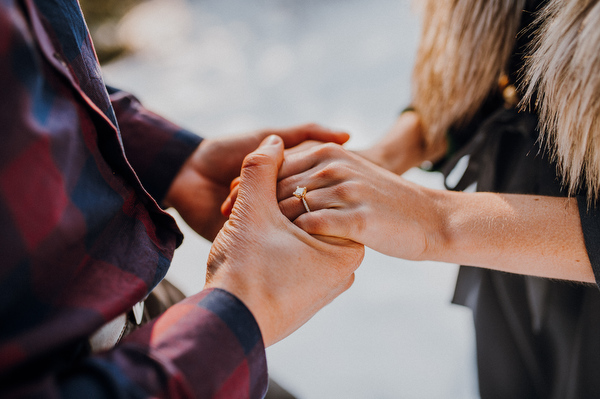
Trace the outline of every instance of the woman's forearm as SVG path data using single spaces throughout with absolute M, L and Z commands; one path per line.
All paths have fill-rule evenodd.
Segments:
M 482 267 L 509 272 L 543 277 L 594 283 L 595 279 L 587 254 L 582 231 L 576 199 L 527 195 L 480 193 L 437 192 L 439 199 L 435 201 L 439 220 L 439 230 L 431 233 L 433 245 L 429 246 L 428 259 Z
M 337 146 L 325 144 L 289 154 L 281 170 L 278 190 L 280 210 L 297 225 L 310 234 L 342 237 L 361 243 L 387 255 L 410 260 L 431 260 L 475 266 L 528 275 L 593 283 L 595 279 L 586 250 L 576 199 L 528 195 L 455 192 L 424 187 L 403 178 Z M 301 202 L 291 194 L 298 187 L 307 187 L 306 200 L 312 212 L 307 212 Z

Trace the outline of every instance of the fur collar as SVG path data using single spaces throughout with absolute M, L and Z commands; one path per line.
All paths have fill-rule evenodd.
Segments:
M 521 92 L 524 93 L 523 108 L 536 98 L 534 106 L 539 115 L 542 140 L 558 165 L 564 183 L 570 194 L 585 186 L 590 204 L 598 199 L 600 188 L 600 0 L 549 0 L 538 17 L 539 29 L 533 32 L 535 38 L 527 60 Z M 525 0 L 421 0 L 417 2 L 423 13 L 423 31 L 413 74 L 413 104 L 420 113 L 427 132 L 427 143 L 432 144 L 440 140 L 450 126 L 459 126 L 469 120 L 492 91 L 497 89 L 499 79 L 504 73 L 517 36 Z
M 553 157 L 557 162 L 562 179 L 570 194 L 577 192 L 582 187 L 586 187 L 589 205 L 597 200 L 600 189 L 600 2 L 591 0 L 574 0 L 566 1 L 552 0 L 539 16 L 544 21 L 531 49 L 531 55 L 527 63 L 525 72 L 523 105 L 529 102 L 537 95 L 536 109 L 540 117 L 540 128 L 543 134 L 542 138 Z

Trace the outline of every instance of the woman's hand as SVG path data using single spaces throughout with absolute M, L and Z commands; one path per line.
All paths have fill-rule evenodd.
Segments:
M 345 150 L 339 145 L 330 144 L 306 146 L 301 150 L 288 151 L 280 173 L 278 196 L 282 212 L 308 233 L 349 238 L 385 254 L 411 260 L 432 260 L 487 268 L 521 274 L 585 282 L 595 281 L 583 238 L 576 199 L 529 195 L 485 193 L 468 193 L 429 189 L 416 185 Z M 311 212 L 306 212 L 302 201 L 292 195 L 296 187 L 307 187 L 305 198 Z
M 543 196 L 487 193 L 466 193 L 430 189 L 414 184 L 358 155 L 345 150 L 339 145 L 308 142 L 286 151 L 283 165 L 280 171 L 277 192 L 280 207 L 285 215 L 297 225 L 310 234 L 346 238 L 366 245 L 387 255 L 413 260 L 429 260 L 455 263 L 535 276 L 587 282 L 595 282 L 584 242 L 576 199 Z M 306 187 L 307 192 L 304 198 L 312 212 L 307 212 L 301 199 L 292 195 L 297 187 Z M 235 201 L 235 187 L 228 199 L 226 209 Z
M 295 146 L 306 140 L 317 140 L 323 142 L 333 142 L 341 144 L 347 141 L 349 136 L 346 132 L 333 131 L 315 124 L 307 124 L 284 129 L 267 129 L 248 134 L 217 139 L 205 139 L 185 163 L 173 181 L 164 201 L 165 206 L 175 208 L 190 227 L 203 237 L 212 241 L 223 225 L 227 218 L 220 212 L 221 205 L 229 194 L 231 181 L 239 175 L 244 157 L 258 147 L 263 139 L 272 134 L 278 135 L 282 138 L 285 148 Z
M 334 144 L 315 145 L 307 143 L 302 146 L 286 151 L 285 159 L 279 175 L 278 193 L 279 205 L 285 215 L 297 225 L 310 234 L 341 237 L 362 243 L 382 253 L 407 259 L 421 259 L 433 240 L 440 236 L 437 216 L 434 212 L 415 215 L 421 209 L 435 209 L 436 192 L 411 183 L 392 173 Z M 292 195 L 297 187 L 307 187 L 305 199 L 311 211 L 307 213 L 301 200 Z

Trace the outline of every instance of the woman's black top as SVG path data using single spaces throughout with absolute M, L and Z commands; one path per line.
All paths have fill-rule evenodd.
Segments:
M 597 286 L 518 275 L 479 268 L 461 266 L 459 273 L 453 302 L 470 307 L 473 311 L 475 328 L 480 391 L 482 398 L 600 398 L 600 293 Z M 477 191 L 558 196 L 565 196 L 555 164 L 551 162 L 539 142 L 536 115 L 508 107 L 500 94 L 493 94 L 467 126 L 449 132 L 451 141 L 456 144 L 457 151 L 440 167 L 447 174 L 461 157 L 469 155 L 469 165 L 462 179 L 454 189 L 462 190 L 476 181 Z M 585 192 L 577 196 L 582 225 L 588 253 L 597 281 L 600 281 L 600 216 L 596 208 L 587 209 Z M 512 81 L 516 83 L 523 63 L 524 50 L 534 31 L 520 35 L 510 62 L 509 74 Z M 529 1 L 521 25 L 526 28 L 534 19 L 533 13 L 543 2 Z

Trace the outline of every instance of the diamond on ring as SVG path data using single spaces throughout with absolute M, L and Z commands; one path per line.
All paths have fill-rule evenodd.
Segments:
M 306 187 L 298 187 L 298 185 L 296 189 L 293 194 L 293 195 L 300 199 L 302 199 L 305 195 L 307 191 Z
M 293 195 L 301 200 L 307 212 L 311 212 L 309 207 L 306 201 L 305 196 L 307 192 L 307 188 L 305 187 L 301 187 L 297 186 L 296 190 L 293 193 Z

